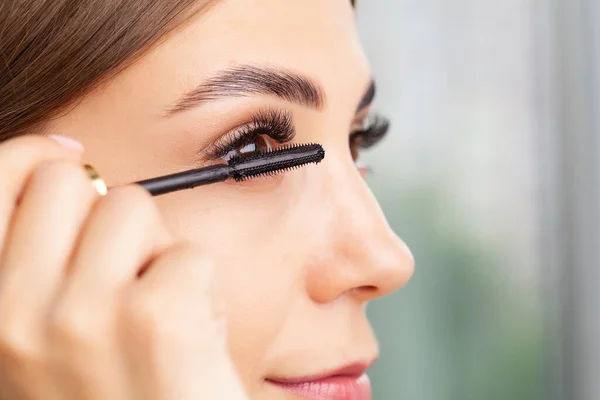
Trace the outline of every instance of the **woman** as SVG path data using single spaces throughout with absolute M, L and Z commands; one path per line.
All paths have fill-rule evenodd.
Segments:
M 370 399 L 369 383 L 364 371 L 377 359 L 378 345 L 365 315 L 365 303 L 399 289 L 413 273 L 413 260 L 407 248 L 391 231 L 363 178 L 364 168 L 357 167 L 358 151 L 380 139 L 386 126 L 366 126 L 374 93 L 369 67 L 356 35 L 352 5 L 346 0 L 231 0 L 227 1 L 87 0 L 10 0 L 0 4 L 0 172 L 0 399 L 257 399 Z M 235 155 L 246 155 L 286 143 L 320 142 L 327 151 L 324 162 L 284 174 L 237 183 L 222 183 L 154 198 L 129 183 L 215 163 Z M 112 190 L 100 197 L 81 165 L 92 163 Z

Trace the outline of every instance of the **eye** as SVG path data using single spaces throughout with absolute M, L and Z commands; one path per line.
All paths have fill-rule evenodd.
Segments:
M 248 156 L 258 152 L 270 150 L 277 147 L 278 144 L 284 144 L 290 142 L 295 136 L 295 130 L 291 115 L 288 111 L 270 110 L 262 110 L 252 117 L 252 121 L 222 136 L 204 150 L 202 155 L 209 160 L 223 159 L 228 160 L 234 156 Z
M 251 142 L 243 146 L 239 146 L 231 151 L 229 151 L 225 156 L 221 157 L 227 161 L 231 159 L 232 157 L 237 156 L 241 157 L 253 155 L 254 153 L 268 151 L 273 149 L 274 147 L 271 143 L 269 136 L 262 135 L 258 135 L 251 139 Z
M 350 133 L 349 144 L 351 154 L 354 161 L 362 175 L 366 176 L 370 170 L 367 164 L 360 163 L 360 156 L 361 150 L 368 149 L 378 144 L 386 135 L 388 133 L 390 124 L 388 119 L 378 115 L 374 115 L 374 116 L 358 123 L 361 127 Z

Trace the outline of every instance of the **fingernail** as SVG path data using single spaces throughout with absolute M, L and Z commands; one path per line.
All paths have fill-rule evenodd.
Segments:
M 78 141 L 70 137 L 59 135 L 52 134 L 52 135 L 47 136 L 50 138 L 54 140 L 62 146 L 70 150 L 81 153 L 85 150 L 82 144 Z

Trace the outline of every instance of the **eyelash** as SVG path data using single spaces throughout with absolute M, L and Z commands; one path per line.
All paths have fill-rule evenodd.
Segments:
M 227 134 L 211 145 L 205 152 L 208 158 L 212 160 L 222 158 L 235 149 L 241 148 L 253 142 L 258 136 L 265 135 L 269 137 L 279 144 L 284 144 L 290 141 L 294 138 L 296 133 L 291 114 L 285 111 L 268 110 L 264 110 L 259 112 L 252 118 L 252 122 L 241 127 Z
M 390 124 L 389 120 L 381 115 L 376 114 L 366 120 L 363 128 L 352 132 L 349 140 L 352 153 L 353 151 L 353 158 L 358 159 L 358 154 L 354 154 L 358 152 L 358 149 L 368 149 L 378 144 L 387 134 L 389 130 Z
M 259 112 L 253 117 L 251 122 L 223 136 L 205 150 L 205 156 L 212 161 L 227 156 L 230 152 L 252 143 L 260 136 L 268 136 L 280 145 L 291 141 L 296 134 L 291 114 L 285 111 L 269 110 L 264 110 Z M 388 133 L 390 124 L 388 119 L 376 114 L 364 121 L 362 129 L 351 131 L 349 138 L 349 144 L 354 162 L 358 161 L 360 149 L 369 149 L 378 144 Z

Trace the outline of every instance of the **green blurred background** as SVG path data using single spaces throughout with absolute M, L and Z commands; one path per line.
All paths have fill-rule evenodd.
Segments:
M 581 215 L 581 226 L 577 225 L 578 199 L 587 198 L 590 186 L 600 188 L 600 181 L 580 182 L 580 170 L 585 171 L 585 179 L 600 176 L 600 163 L 586 164 L 580 160 L 597 160 L 600 152 L 598 129 L 600 112 L 593 87 L 597 73 L 590 55 L 600 55 L 600 36 L 594 27 L 600 18 L 598 1 L 472 0 L 359 0 L 357 19 L 361 36 L 379 86 L 375 109 L 392 119 L 392 132 L 385 142 L 365 156 L 375 172 L 368 179 L 394 230 L 406 241 L 416 257 L 416 274 L 404 289 L 369 306 L 368 312 L 381 343 L 381 359 L 371 371 L 375 400 L 485 400 L 600 399 L 596 357 L 600 330 L 597 294 L 583 302 L 569 300 L 586 289 L 580 282 L 591 282 L 590 293 L 598 292 L 598 229 L 600 222 L 596 207 Z M 584 249 L 575 238 L 579 235 L 587 240 Z M 579 345 L 583 336 L 589 339 L 584 347 Z M 568 320 L 560 315 L 578 315 Z M 581 363 L 587 357 L 594 362 Z

